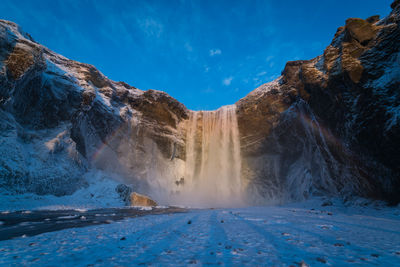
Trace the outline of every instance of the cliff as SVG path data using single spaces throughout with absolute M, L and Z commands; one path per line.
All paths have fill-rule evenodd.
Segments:
M 236 103 L 236 113 L 239 132 L 241 161 L 241 178 L 252 203 L 279 202 L 302 199 L 317 195 L 327 195 L 348 197 L 354 195 L 386 200 L 392 203 L 400 203 L 400 53 L 400 2 L 394 1 L 391 14 L 381 20 L 377 15 L 366 19 L 351 18 L 347 20 L 345 26 L 338 28 L 332 42 L 318 58 L 289 62 L 278 79 L 261 86 Z M 12 192 L 30 192 L 60 195 L 70 194 L 85 185 L 83 174 L 90 169 L 97 168 L 118 174 L 125 183 L 134 184 L 143 191 L 157 190 L 166 196 L 172 187 L 185 173 L 187 133 L 190 111 L 182 104 L 164 92 L 152 90 L 143 91 L 125 83 L 110 80 L 93 66 L 70 60 L 37 43 L 12 22 L 0 20 L 0 186 Z

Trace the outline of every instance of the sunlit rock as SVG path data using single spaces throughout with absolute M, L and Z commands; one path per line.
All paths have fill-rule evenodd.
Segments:
M 140 206 L 151 207 L 159 205 L 153 200 L 147 196 L 139 194 L 135 192 L 134 192 L 130 194 L 130 205 L 133 206 Z

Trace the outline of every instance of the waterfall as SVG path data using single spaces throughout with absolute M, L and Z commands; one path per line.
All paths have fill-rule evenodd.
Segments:
M 224 106 L 214 111 L 192 111 L 189 118 L 187 126 L 185 174 L 184 178 L 176 183 L 179 188 L 179 195 L 186 203 L 194 205 L 211 206 L 221 206 L 238 205 L 242 203 L 241 163 L 239 133 L 235 105 Z

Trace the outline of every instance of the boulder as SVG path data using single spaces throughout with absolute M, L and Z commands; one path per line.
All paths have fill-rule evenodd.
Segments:
M 366 20 L 365 20 L 358 18 L 350 18 L 346 20 L 346 25 L 345 27 L 348 33 L 351 37 L 351 38 L 356 40 L 360 43 L 363 44 L 374 38 L 375 38 L 379 28 L 370 23 Z
M 147 196 L 139 194 L 135 192 L 134 192 L 130 194 L 130 205 L 133 206 L 146 206 L 151 207 L 159 205 L 153 200 Z

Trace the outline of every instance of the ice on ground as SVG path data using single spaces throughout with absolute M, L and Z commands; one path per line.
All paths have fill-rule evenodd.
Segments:
M 400 264 L 400 211 L 398 207 L 394 208 L 375 206 L 356 206 L 346 207 L 335 203 L 331 206 L 321 206 L 321 202 L 310 201 L 277 207 L 260 207 L 233 209 L 221 209 L 193 210 L 187 213 L 163 215 L 153 215 L 125 220 L 108 224 L 65 230 L 43 234 L 32 237 L 17 238 L 0 242 L 0 265 L 5 266 L 14 265 L 39 266 L 43 265 L 56 266 L 76 265 L 81 266 L 111 266 L 153 265 L 160 266 L 215 265 L 222 264 L 228 266 L 254 265 L 259 266 L 281 266 L 298 265 L 303 262 L 311 266 L 344 266 L 352 264 L 363 265 L 395 266 Z

